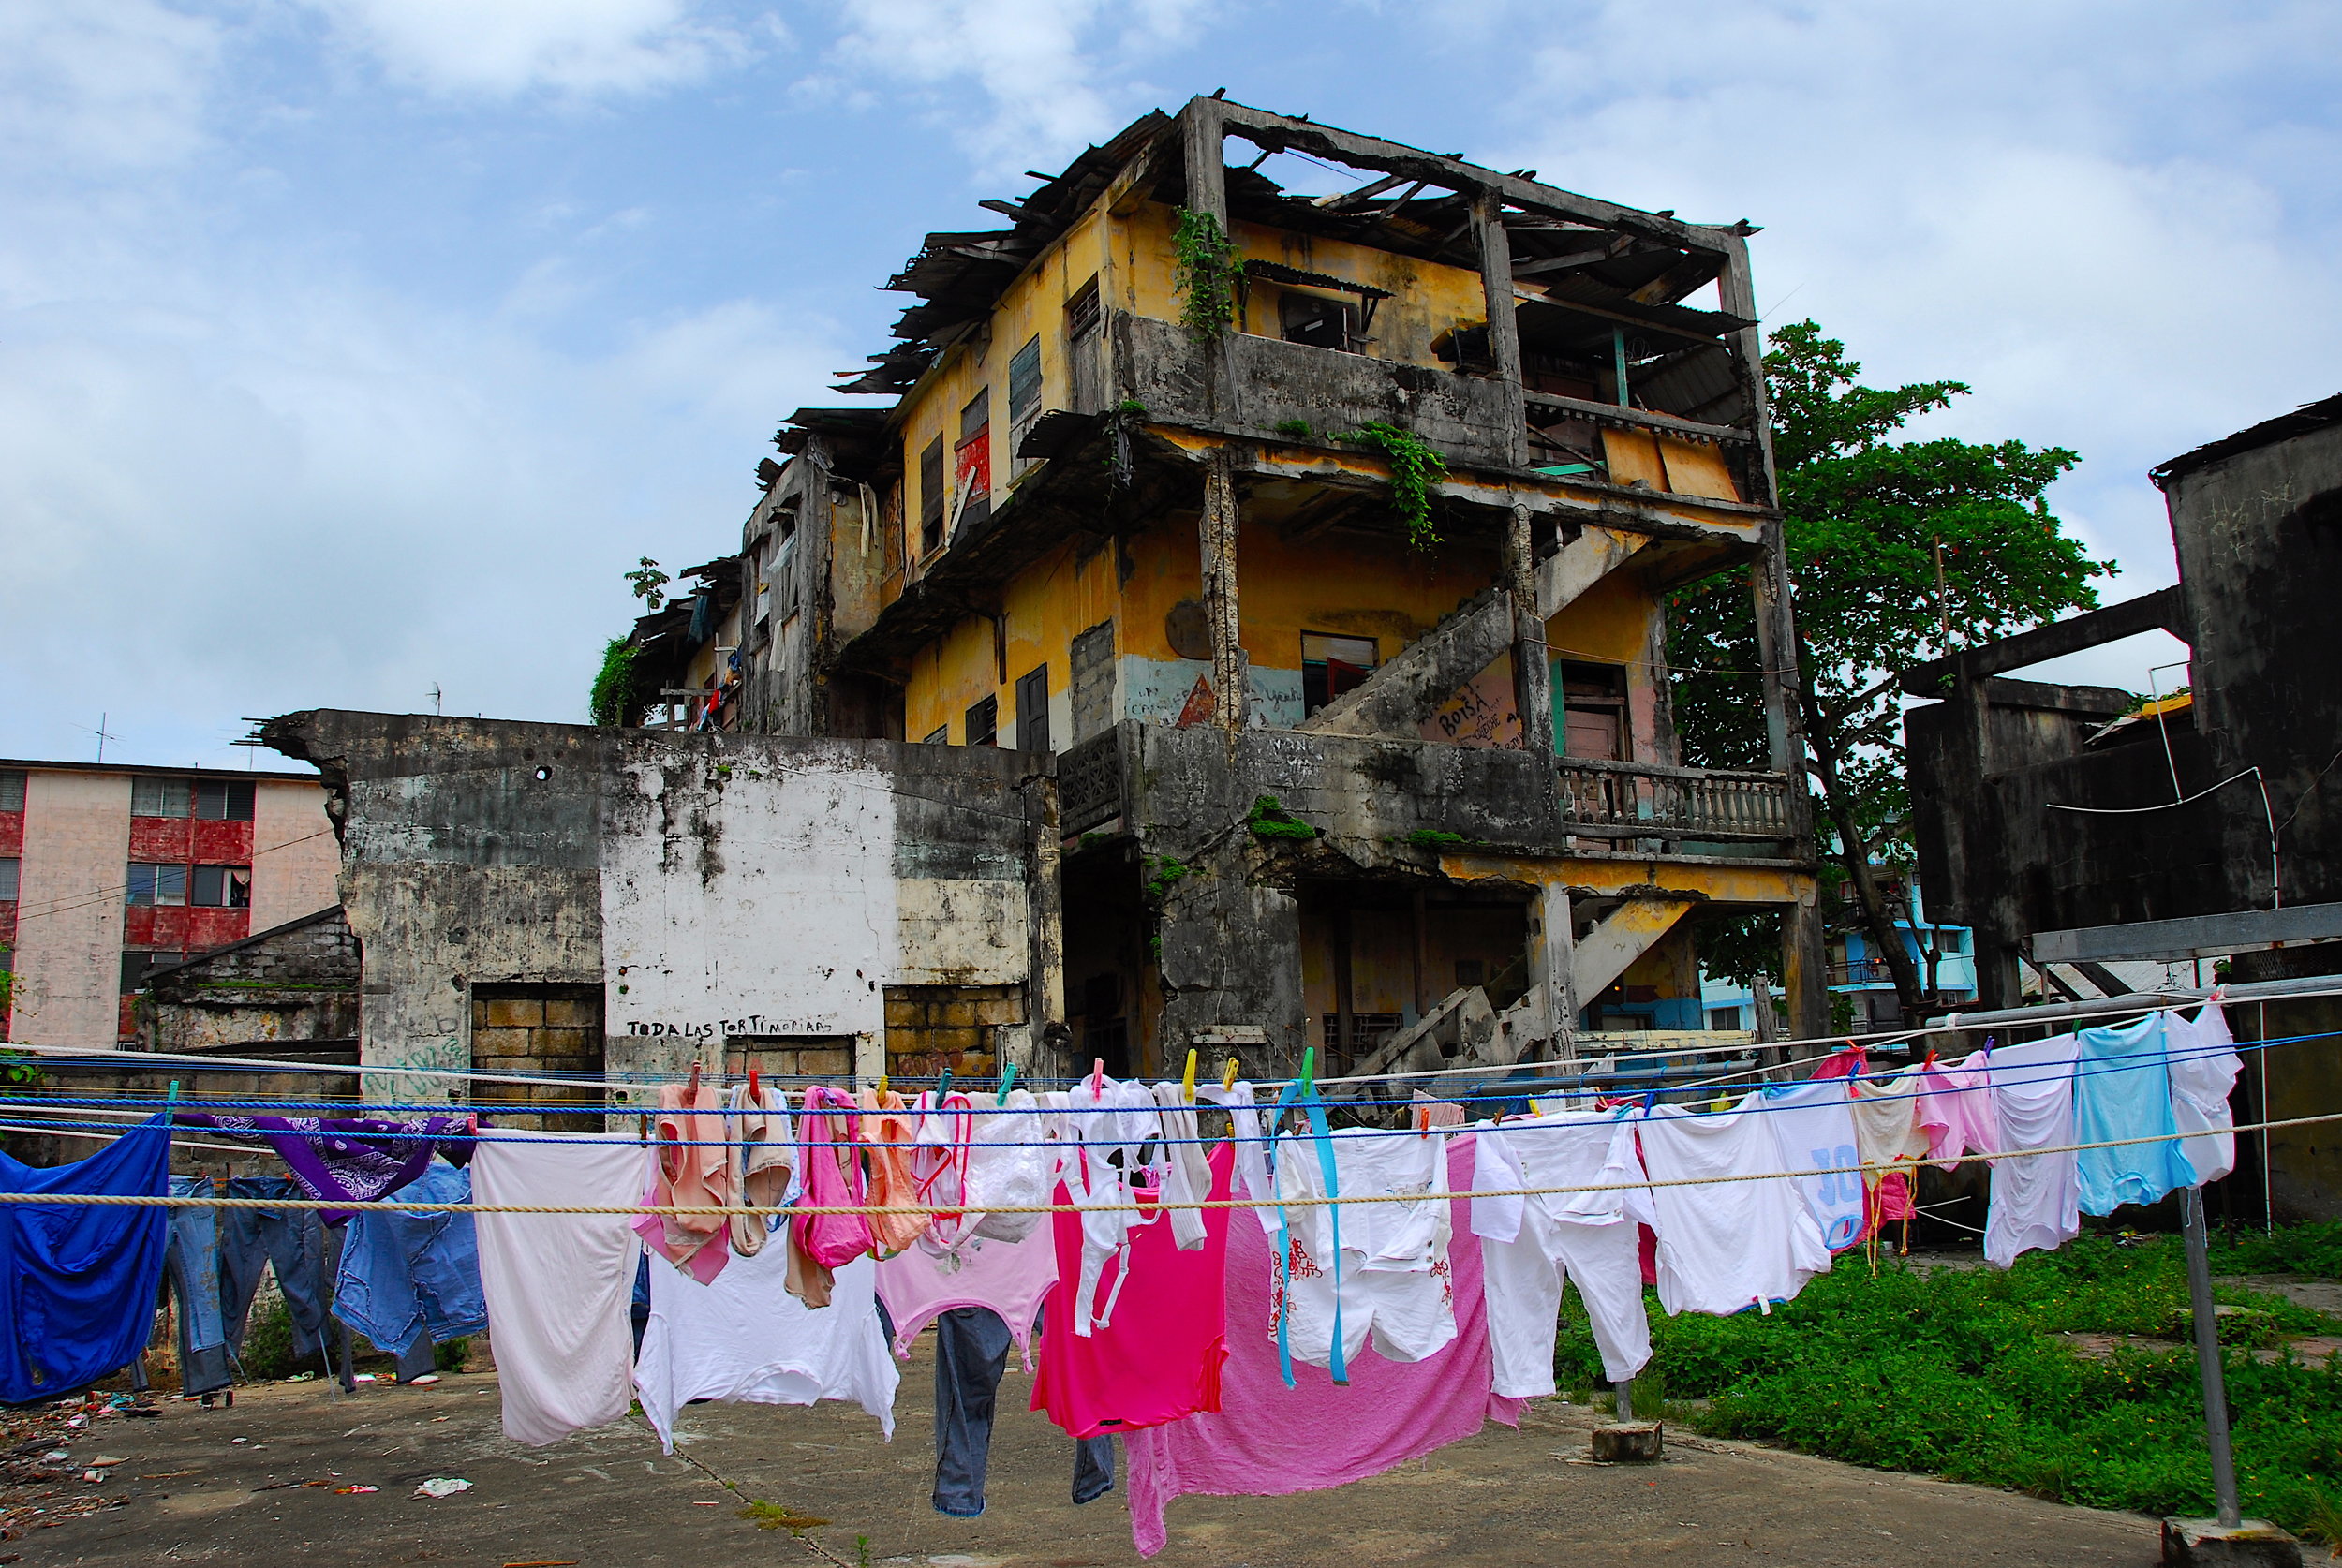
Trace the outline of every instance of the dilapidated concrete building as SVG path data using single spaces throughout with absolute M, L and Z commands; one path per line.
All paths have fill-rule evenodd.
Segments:
M 2181 580 L 2176 585 L 1905 672 L 1904 691 L 1925 701 L 1905 716 L 1916 834 L 1931 910 L 1974 926 L 1980 1002 L 1990 1009 L 2022 1002 L 2023 964 L 2074 995 L 2054 959 L 2097 931 L 2096 957 L 2223 961 L 2231 979 L 2247 982 L 2342 975 L 2342 395 L 2265 421 L 2159 465 L 2150 476 L 2165 495 Z M 2230 1009 L 2240 1036 L 2299 1041 L 2260 1055 L 2240 1083 L 2246 1118 L 2308 1117 L 2331 1110 L 2342 1083 L 2342 1002 L 2296 996 Z M 2342 1148 L 2322 1127 L 2281 1129 L 2247 1146 L 2239 1181 L 2280 1219 L 2342 1214 Z M 2010 679 L 2006 673 L 2160 627 L 2190 644 L 2190 662 L 2164 684 L 2171 696 L 2143 707 L 2127 691 Z
M 1699 934 L 1716 918 L 1781 915 L 1792 1023 L 1826 1027 L 1814 863 L 1793 701 L 1776 675 L 1750 683 L 1771 723 L 1771 769 L 1727 773 L 1681 767 L 1665 648 L 1668 593 L 1722 571 L 1745 575 L 1769 650 L 1791 645 L 1744 223 L 1707 227 L 1214 97 L 1145 117 L 999 211 L 1005 228 L 934 234 L 887 287 L 913 295 L 892 345 L 837 390 L 879 401 L 792 413 L 738 543 L 637 629 L 633 728 L 615 732 L 315 714 L 270 729 L 341 791 L 349 914 L 365 945 L 368 1051 L 477 1060 L 482 1030 L 598 1027 L 644 1067 L 700 1038 L 851 1054 L 855 1066 L 1029 1053 L 1041 1071 L 1102 1058 L 1117 1072 L 1170 1071 L 1191 1046 L 1280 1072 L 1313 1047 L 1325 1072 L 1519 1059 L 1700 1032 Z M 1294 195 L 1276 175 L 1295 156 L 1356 172 L 1341 195 Z

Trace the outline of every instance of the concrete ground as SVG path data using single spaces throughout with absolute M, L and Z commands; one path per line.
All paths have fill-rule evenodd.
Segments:
M 912 1563 L 947 1568 L 1100 1568 L 1136 1561 L 1121 1491 L 1078 1510 L 1070 1503 L 1071 1443 L 1025 1406 L 1030 1380 L 1013 1368 L 1003 1386 L 986 1515 L 971 1521 L 943 1517 L 928 1507 L 933 1427 L 928 1339 L 905 1372 L 892 1446 L 858 1409 L 699 1405 L 685 1413 L 679 1454 L 666 1457 L 639 1419 L 530 1451 L 501 1437 L 494 1374 L 456 1375 L 424 1389 L 378 1384 L 345 1397 L 318 1383 L 243 1389 L 232 1410 L 164 1399 L 159 1420 L 102 1420 L 73 1435 L 62 1478 L 0 1496 L 18 1538 L 0 1543 L 0 1563 L 412 1563 L 516 1565 Z M 1593 1414 L 1584 1408 L 1546 1401 L 1515 1431 L 1496 1427 L 1389 1474 L 1340 1490 L 1282 1498 L 1183 1498 L 1172 1504 L 1164 1568 L 1428 1561 L 1543 1565 L 1584 1554 L 1626 1562 L 2092 1568 L 2158 1561 L 2157 1521 L 1712 1440 L 1671 1437 L 1668 1463 L 1642 1468 L 1580 1465 Z M 821 1521 L 793 1533 L 740 1516 L 747 1499 Z M 471 1489 L 436 1501 L 413 1494 L 426 1478 L 468 1479 Z M 98 1457 L 121 1460 L 96 1485 L 79 1476 Z M 117 1499 L 50 1527 L 41 1520 Z

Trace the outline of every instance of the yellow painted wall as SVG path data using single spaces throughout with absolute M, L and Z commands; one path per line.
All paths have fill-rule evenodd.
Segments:
M 1300 636 L 1305 630 L 1374 638 L 1382 659 L 1392 658 L 1490 582 L 1499 566 L 1495 553 L 1454 544 L 1418 553 L 1400 540 L 1331 533 L 1296 546 L 1269 526 L 1242 528 L 1238 542 L 1238 577 L 1243 646 L 1255 668 L 1298 671 L 1301 664 Z
M 1476 271 L 1432 263 L 1346 242 L 1297 233 L 1238 220 L 1230 235 L 1242 258 L 1267 260 L 1388 290 L 1393 297 L 1380 302 L 1364 353 L 1370 357 L 1433 365 L 1441 363 L 1429 347 L 1433 339 L 1456 327 L 1485 322 L 1487 316 L 1482 282 Z M 1120 218 L 1113 244 L 1119 260 L 1117 303 L 1134 313 L 1164 319 L 1178 319 L 1184 303 L 1176 290 L 1175 208 L 1149 200 Z M 1281 336 L 1280 285 L 1263 281 L 1247 285 L 1239 330 L 1272 337 Z M 1305 288 L 1298 291 L 1314 297 L 1338 297 Z
M 1653 618 L 1661 610 L 1652 592 L 1627 570 L 1606 576 L 1546 623 L 1549 651 L 1554 659 L 1624 666 L 1631 738 L 1629 760 L 1653 761 L 1657 686 L 1649 658 Z
M 900 434 L 907 493 L 903 503 L 909 549 L 915 561 L 920 544 L 920 519 L 926 497 L 917 492 L 919 454 L 939 433 L 945 440 L 946 517 L 956 504 L 953 469 L 962 409 L 986 386 L 991 392 L 991 503 L 996 508 L 1003 502 L 1013 482 L 1009 421 L 1008 366 L 1016 350 L 1037 335 L 1042 348 L 1042 409 L 1069 406 L 1064 303 L 1105 266 L 1106 216 L 1093 210 L 1009 287 L 993 310 L 988 338 L 982 334 L 952 348 L 906 402 Z

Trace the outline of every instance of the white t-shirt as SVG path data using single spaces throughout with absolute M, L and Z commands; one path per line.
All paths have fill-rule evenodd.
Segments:
M 2053 1250 L 2080 1233 L 2080 1193 L 2078 1156 L 2072 1152 L 2005 1158 L 1994 1162 L 1984 1254 L 1994 1265 L 2005 1268 L 2026 1250 Z M 2005 1148 L 2012 1150 L 2062 1146 L 2074 1143 L 2073 1071 L 2082 1050 L 2079 1036 L 2068 1034 L 1991 1050 L 1986 1066 Z
M 1822 1234 L 1791 1178 L 1717 1182 L 1714 1177 L 1784 1170 L 1770 1116 L 1748 1109 L 1701 1115 L 1676 1106 L 1658 1106 L 1638 1118 L 1643 1163 L 1653 1182 L 1684 1181 L 1695 1184 L 1650 1189 L 1657 1220 L 1656 1287 L 1669 1315 L 1690 1310 L 1724 1315 L 1794 1298 L 1807 1280 L 1831 1266 Z
M 654 1261 L 651 1270 L 651 1312 L 633 1375 L 645 1414 L 672 1453 L 675 1413 L 692 1399 L 803 1405 L 821 1399 L 852 1399 L 878 1420 L 889 1441 L 894 1429 L 893 1401 L 900 1374 L 887 1352 L 875 1301 L 876 1262 L 865 1255 L 837 1269 L 830 1306 L 811 1309 L 786 1291 L 787 1248 L 771 1245 L 751 1257 L 734 1256 L 711 1284 Z
M 1345 1205 L 1341 1206 L 1340 1302 L 1344 1359 L 1356 1358 L 1371 1337 L 1378 1354 L 1397 1363 L 1421 1360 L 1452 1341 L 1457 1334 L 1448 1251 L 1451 1224 L 1445 1134 L 1345 1128 L 1330 1133 L 1341 1195 L 1405 1194 L 1416 1201 Z M 1337 1295 L 1331 1206 L 1312 1205 L 1287 1208 L 1292 1244 L 1283 1303 L 1289 1317 L 1286 1340 L 1296 1360 L 1330 1366 Z M 1276 1177 L 1280 1194 L 1287 1198 L 1323 1196 L 1325 1187 L 1315 1138 L 1297 1134 L 1278 1142 Z
M 1472 1227 L 1481 1239 L 1494 1393 L 1510 1398 L 1544 1398 L 1556 1393 L 1553 1372 L 1555 1333 L 1564 1282 L 1576 1282 L 1609 1379 L 1632 1378 L 1650 1358 L 1650 1339 L 1640 1271 L 1638 1223 L 1652 1217 L 1630 1117 L 1609 1113 L 1569 1113 L 1481 1126 L 1475 1130 L 1475 1192 L 1569 1186 L 1600 1188 L 1587 1192 L 1473 1198 Z
M 2181 1147 L 2201 1185 L 2227 1176 L 2235 1168 L 2235 1142 L 2230 1097 L 2243 1064 L 2221 1006 L 2206 1003 L 2190 1021 L 2174 1010 L 2167 1015 L 2166 1033 L 2174 1123 L 2186 1137 Z
M 1773 1133 L 1779 1170 L 1819 1172 L 1795 1181 L 1801 1196 L 1831 1253 L 1859 1245 L 1865 1219 L 1865 1203 L 1849 1080 L 1835 1076 L 1790 1086 L 1764 1087 L 1741 1102 L 1742 1107 L 1755 1111 Z
M 476 1216 L 481 1277 L 499 1380 L 505 1435 L 528 1445 L 548 1444 L 574 1430 L 607 1424 L 627 1414 L 631 1387 L 630 1294 L 641 1244 L 629 1215 L 482 1214 Z M 475 1202 L 483 1205 L 630 1206 L 639 1204 L 651 1176 L 651 1148 L 630 1135 L 541 1134 L 497 1129 L 482 1134 L 469 1167 Z M 765 1250 L 778 1259 L 786 1248 Z

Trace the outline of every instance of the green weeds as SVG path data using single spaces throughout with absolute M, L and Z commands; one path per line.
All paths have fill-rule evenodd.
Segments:
M 2060 1335 L 2167 1336 L 2186 1297 L 2184 1258 L 2176 1237 L 2127 1245 L 2087 1236 L 2053 1254 L 2030 1254 L 2010 1270 L 1940 1270 L 1926 1276 L 1891 1263 L 1874 1279 L 1855 1254 L 1768 1316 L 1664 1318 L 1653 1303 L 1654 1363 L 1636 1387 L 1674 1400 L 1707 1400 L 1687 1424 L 1711 1434 L 1774 1442 L 1844 1460 L 2014 1488 L 2070 1503 L 2158 1514 L 2208 1515 L 2210 1478 L 2192 1349 L 2182 1343 L 2121 1346 L 2086 1357 Z M 2273 1362 L 2231 1347 L 2225 1363 L 2245 1512 L 2334 1539 L 2342 1517 L 2342 1356 L 2310 1367 L 2288 1353 Z M 1573 1300 L 1556 1350 L 1563 1386 L 1589 1390 L 1601 1375 L 1590 1332 Z M 2219 1299 L 2266 1313 L 2279 1332 L 2336 1332 L 2335 1321 L 2279 1297 L 2223 1287 Z M 2290 1260 L 2315 1254 L 2316 1237 L 2291 1241 Z

